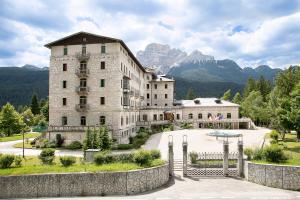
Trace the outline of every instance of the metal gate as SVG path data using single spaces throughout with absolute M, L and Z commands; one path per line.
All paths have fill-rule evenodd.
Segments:
M 223 162 L 224 154 L 221 152 L 202 152 L 198 153 L 192 152 L 188 156 L 189 158 L 187 166 L 187 176 L 198 177 L 203 177 L 224 176 Z M 228 154 L 228 176 L 237 176 L 238 174 L 237 164 L 238 160 L 238 152 L 233 152 Z

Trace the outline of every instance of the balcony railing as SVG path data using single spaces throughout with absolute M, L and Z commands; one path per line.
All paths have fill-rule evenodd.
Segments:
M 85 87 L 79 86 L 77 87 L 76 88 L 76 92 L 80 95 L 84 95 L 88 94 L 89 90 L 89 87 Z
M 77 104 L 76 106 L 76 110 L 79 112 L 87 112 L 89 109 L 89 105 L 87 104 Z
M 76 73 L 76 75 L 80 78 L 84 78 L 88 77 L 89 73 L 89 70 L 87 69 L 77 69 L 75 73 Z
M 87 61 L 90 57 L 90 53 L 85 53 L 79 52 L 75 54 L 75 57 L 80 61 Z
M 99 125 L 94 125 L 96 126 L 48 126 L 48 127 L 47 131 L 50 132 L 84 132 L 89 129 L 98 129 L 99 127 Z M 102 126 L 106 126 L 108 129 L 108 130 L 112 130 L 112 125 L 110 124 L 106 124 Z

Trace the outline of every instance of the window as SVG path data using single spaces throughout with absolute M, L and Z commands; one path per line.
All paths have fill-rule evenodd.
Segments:
M 123 104 L 123 97 L 121 97 L 121 107 Z
M 179 120 L 180 120 L 180 114 L 176 114 L 176 119 Z
M 106 53 L 106 47 L 107 46 L 103 45 L 101 47 L 101 53 Z
M 85 116 L 81 116 L 81 118 L 80 122 L 81 126 L 85 126 L 86 124 L 86 117 Z
M 105 62 L 103 61 L 101 61 L 100 65 L 100 69 L 103 69 L 101 70 L 105 69 Z
M 154 114 L 153 116 L 153 120 L 156 121 L 157 121 L 157 114 Z
M 121 80 L 121 89 L 123 86 L 123 80 Z
M 168 106 L 167 102 L 165 105 L 166 106 Z
M 104 125 L 106 122 L 106 117 L 104 116 L 100 116 L 99 121 L 100 121 L 100 125 Z
M 160 114 L 160 119 L 162 122 L 163 118 L 163 114 Z
M 63 82 L 63 88 L 67 88 L 67 81 L 65 79 Z
M 193 119 L 193 114 L 191 113 L 189 114 L 188 115 L 188 119 Z
M 105 87 L 105 79 L 101 79 L 100 82 L 100 87 Z
M 157 106 L 157 104 L 154 104 L 154 106 Z
M 168 97 L 168 94 L 165 94 L 165 99 L 169 98 Z
M 62 118 L 62 125 L 64 125 L 62 126 L 67 125 L 67 118 L 68 117 L 64 116 Z
M 87 80 L 85 78 L 81 78 L 83 79 L 80 79 L 80 87 L 87 87 Z
M 149 102 L 148 104 L 147 102 L 147 106 L 150 106 Z
M 154 99 L 157 99 L 157 94 L 154 94 Z
M 198 119 L 202 119 L 202 114 L 200 112 L 198 115 Z
M 227 113 L 227 118 L 230 119 L 231 117 L 231 113 Z
M 100 97 L 100 103 L 101 105 L 105 105 L 105 97 Z
M 207 117 L 208 119 L 212 119 L 212 114 L 210 113 L 208 113 Z
M 147 84 L 147 89 L 150 89 L 150 84 Z
M 63 51 L 63 55 L 68 55 L 68 48 L 66 47 L 64 47 Z
M 128 125 L 129 121 L 128 116 L 126 116 L 126 125 Z
M 86 71 L 87 67 L 86 61 L 82 61 L 81 63 L 80 61 L 80 71 Z
M 86 105 L 87 103 L 87 97 L 85 96 L 80 96 L 80 105 Z
M 67 104 L 67 98 L 64 98 L 62 99 L 63 105 L 64 106 L 68 105 Z
M 123 117 L 121 117 L 121 126 L 123 126 Z
M 142 116 L 143 120 L 143 121 L 147 121 L 147 115 L 145 114 Z
M 157 84 L 156 85 L 155 83 L 154 88 L 157 89 Z
M 67 71 L 67 64 L 65 62 L 63 65 L 63 71 Z
M 168 84 L 165 84 L 165 89 L 169 88 L 168 87 Z
M 150 95 L 151 94 L 147 93 L 147 99 L 150 99 Z
M 86 46 L 84 45 L 82 45 L 82 54 L 86 54 Z

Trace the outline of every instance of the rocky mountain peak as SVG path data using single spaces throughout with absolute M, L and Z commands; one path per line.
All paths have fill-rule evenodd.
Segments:
M 185 62 L 185 63 L 189 62 L 192 63 L 196 63 L 210 61 L 214 61 L 214 57 L 209 55 L 204 55 L 201 51 L 195 50 L 194 51 L 181 61 L 181 62 Z

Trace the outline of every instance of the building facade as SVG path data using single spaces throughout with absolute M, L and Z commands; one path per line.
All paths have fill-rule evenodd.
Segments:
M 65 139 L 66 143 L 76 140 L 83 141 L 86 129 L 106 125 L 109 129 L 113 138 L 119 143 L 129 143 L 129 137 L 135 136 L 138 128 L 155 124 L 162 124 L 187 120 L 192 122 L 196 126 L 201 128 L 206 126 L 206 121 L 209 122 L 215 121 L 217 115 L 220 123 L 226 119 L 233 121 L 232 128 L 240 128 L 236 121 L 239 121 L 238 112 L 239 105 L 223 101 L 216 103 L 217 99 L 202 99 L 174 101 L 174 80 L 161 75 L 156 75 L 154 71 L 143 67 L 123 41 L 118 39 L 101 36 L 84 32 L 80 32 L 44 45 L 51 50 L 49 73 L 49 124 L 47 137 L 51 140 L 55 139 L 57 134 L 61 134 Z M 203 118 L 197 118 L 201 112 Z M 222 115 L 222 119 L 218 116 Z

